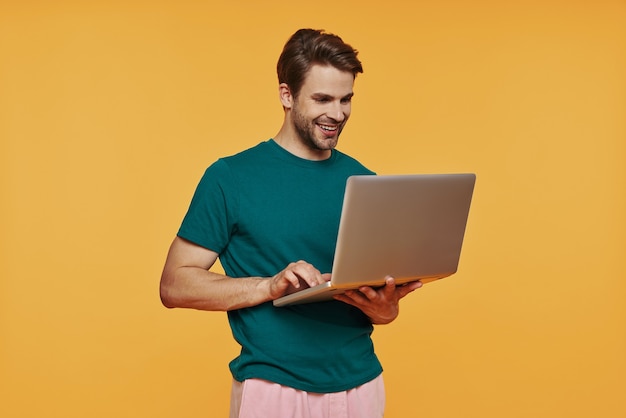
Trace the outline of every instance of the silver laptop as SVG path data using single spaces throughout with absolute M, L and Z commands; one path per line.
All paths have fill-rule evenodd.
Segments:
M 367 175 L 350 177 L 347 182 L 330 281 L 283 296 L 273 302 L 275 306 L 281 306 L 330 300 L 334 295 L 363 286 L 383 286 L 386 275 L 393 276 L 398 284 L 419 280 L 424 283 L 453 275 L 457 270 L 476 177 L 475 174 L 427 174 L 423 175 Z

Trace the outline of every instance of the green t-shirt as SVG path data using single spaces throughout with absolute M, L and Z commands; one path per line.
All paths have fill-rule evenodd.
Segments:
M 208 168 L 198 186 L 178 234 L 181 237 L 218 253 L 226 274 L 232 277 L 273 276 L 292 262 L 305 259 L 323 273 L 331 271 L 345 184 L 348 176 L 358 174 L 375 174 L 354 159 L 336 150 L 325 161 L 312 161 L 299 158 L 288 152 L 270 139 L 236 155 L 220 159 Z M 373 379 L 383 371 L 375 354 L 371 337 L 373 327 L 369 319 L 359 310 L 338 300 L 277 308 L 270 302 L 253 307 L 227 312 L 234 339 L 242 346 L 240 355 L 229 364 L 234 378 L 240 382 L 248 378 L 260 378 L 309 392 L 329 393 L 350 389 Z

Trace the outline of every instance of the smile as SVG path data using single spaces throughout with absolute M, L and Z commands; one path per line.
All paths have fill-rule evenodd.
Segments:
M 337 131 L 338 127 L 339 126 L 326 125 L 318 124 L 319 127 L 323 130 L 330 133 Z

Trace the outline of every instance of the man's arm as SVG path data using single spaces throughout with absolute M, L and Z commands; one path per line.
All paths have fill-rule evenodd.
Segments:
M 328 280 L 330 275 L 322 274 L 310 264 L 302 261 L 289 264 L 286 268 L 271 278 L 254 277 L 242 278 L 233 278 L 209 271 L 218 258 L 219 254 L 176 236 L 170 248 L 160 282 L 160 295 L 162 303 L 169 308 L 179 307 L 213 311 L 225 311 L 253 306 L 275 299 L 283 295 L 290 286 L 299 287 L 302 280 L 311 287 Z
M 387 277 L 384 287 L 377 289 L 365 286 L 355 290 L 350 290 L 343 294 L 335 296 L 335 299 L 339 300 L 356 307 L 360 309 L 369 317 L 373 324 L 387 324 L 396 319 L 399 313 L 399 301 L 408 294 L 421 287 L 422 283 L 418 281 L 410 282 L 397 287 L 392 277 Z

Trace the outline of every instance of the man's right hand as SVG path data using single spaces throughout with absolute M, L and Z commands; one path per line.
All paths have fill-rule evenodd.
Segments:
M 283 270 L 274 276 L 269 281 L 269 288 L 271 300 L 276 299 L 286 294 L 293 293 L 299 290 L 321 284 L 330 280 L 331 274 L 327 272 L 323 274 L 311 264 L 301 260 L 300 261 L 291 263 Z

